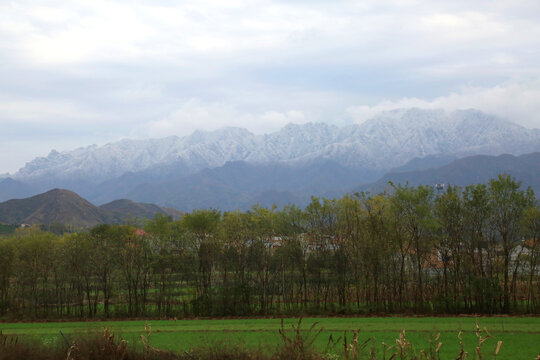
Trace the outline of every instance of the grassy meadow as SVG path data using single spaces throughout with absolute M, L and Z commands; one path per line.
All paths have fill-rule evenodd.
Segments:
M 302 320 L 301 328 L 305 336 L 312 338 L 321 330 L 313 344 L 319 351 L 339 354 L 343 353 L 343 341 L 345 335 L 349 344 L 353 337 L 353 331 L 358 330 L 358 341 L 362 343 L 369 338 L 374 338 L 377 352 L 382 355 L 382 344 L 395 345 L 401 330 L 405 330 L 407 339 L 413 344 L 413 350 L 418 352 L 422 349 L 428 349 L 430 340 L 440 333 L 440 339 L 435 343 L 442 342 L 440 353 L 442 359 L 455 359 L 460 351 L 458 332 L 463 331 L 462 337 L 465 349 L 473 360 L 478 340 L 475 331 L 477 322 L 481 329 L 486 328 L 491 337 L 482 344 L 483 354 L 491 358 L 498 341 L 502 341 L 502 347 L 497 359 L 536 359 L 540 352 L 540 317 L 375 317 L 359 318 L 333 317 L 335 318 L 306 318 Z M 0 328 L 5 335 L 16 335 L 21 339 L 36 339 L 45 344 L 56 344 L 87 333 L 101 332 L 106 326 L 117 336 L 127 340 L 132 344 L 140 343 L 140 335 L 145 335 L 145 326 L 151 325 L 150 345 L 156 348 L 180 351 L 188 350 L 194 347 L 212 344 L 237 344 L 263 351 L 271 351 L 281 344 L 279 332 L 281 325 L 281 319 L 251 319 L 176 320 L 69 322 L 15 323 L 0 323 Z M 298 319 L 284 319 L 284 328 L 293 332 L 292 328 L 298 324 Z M 327 345 L 330 337 L 335 340 L 341 339 L 331 350 Z M 312 331 L 308 331 L 314 323 L 318 323 Z M 60 331 L 65 335 L 66 339 L 62 338 Z M 369 351 L 370 343 L 364 351 Z

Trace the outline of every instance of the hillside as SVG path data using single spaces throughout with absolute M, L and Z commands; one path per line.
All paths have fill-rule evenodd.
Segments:
M 0 179 L 0 201 L 3 201 L 16 198 L 25 198 L 39 193 L 40 192 L 36 187 L 26 183 L 7 177 L 9 178 Z
M 111 213 L 122 214 L 128 217 L 133 217 L 141 219 L 152 219 L 158 213 L 171 216 L 174 219 L 179 219 L 182 213 L 176 209 L 170 208 L 163 208 L 154 204 L 146 203 L 139 203 L 126 199 L 119 199 L 106 204 L 99 206 L 99 209 L 101 209 Z
M 26 199 L 15 199 L 0 203 L 0 222 L 12 224 L 43 224 L 58 223 L 84 227 L 91 226 L 102 223 L 118 222 L 120 219 L 113 214 L 101 210 L 71 191 L 59 189 L 54 189 L 42 194 L 37 195 Z
M 427 185 L 433 185 L 439 183 L 463 186 L 471 184 L 486 183 L 491 179 L 502 173 L 508 174 L 521 181 L 523 186 L 529 186 L 534 190 L 537 195 L 540 194 L 540 152 L 516 156 L 506 154 L 497 156 L 489 156 L 483 155 L 466 157 L 437 168 L 430 168 L 416 171 L 398 172 L 388 173 L 376 182 L 358 187 L 353 191 L 363 191 L 378 192 L 382 191 L 389 186 L 387 182 L 391 181 L 396 184 L 403 184 L 408 183 L 415 186 L 422 184 Z M 431 163 L 431 158 L 427 160 Z
M 219 168 L 204 170 L 192 175 L 156 183 L 144 184 L 133 189 L 125 196 L 137 201 L 148 202 L 153 202 L 187 211 L 197 208 L 217 208 L 225 210 L 247 209 L 257 203 L 266 205 L 307 204 L 312 195 L 321 196 L 331 189 L 339 193 L 344 193 L 362 179 L 362 173 L 345 167 L 333 161 L 323 160 L 303 164 L 295 166 L 285 163 L 252 164 L 244 161 L 230 162 Z
M 119 223 L 129 217 L 144 218 L 152 218 L 158 213 L 174 215 L 174 211 L 164 209 L 152 204 L 140 204 L 125 200 L 119 200 L 101 207 L 97 207 L 72 191 L 60 189 L 54 189 L 47 192 L 31 197 L 23 199 L 14 199 L 0 203 L 0 223 L 9 224 L 49 224 L 56 223 L 80 227 L 90 227 L 104 223 Z

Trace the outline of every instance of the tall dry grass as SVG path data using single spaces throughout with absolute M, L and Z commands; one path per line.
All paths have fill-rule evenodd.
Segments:
M 145 326 L 145 332 L 140 339 L 141 346 L 135 346 L 120 338 L 116 337 L 106 328 L 102 333 L 82 336 L 71 342 L 60 342 L 52 346 L 45 346 L 35 341 L 21 341 L 16 337 L 0 333 L 0 360 L 167 360 L 339 360 L 441 360 L 440 351 L 443 344 L 440 340 L 440 334 L 436 334 L 430 339 L 428 348 L 417 351 L 403 330 L 393 344 L 377 344 L 374 338 L 359 340 L 359 331 L 354 331 L 350 339 L 344 334 L 343 338 L 333 339 L 331 335 L 324 350 L 316 349 L 314 345 L 323 329 L 314 324 L 308 329 L 302 329 L 302 318 L 298 322 L 287 329 L 282 320 L 279 332 L 282 344 L 275 349 L 255 349 L 224 343 L 206 344 L 181 353 L 161 350 L 151 346 L 151 326 Z M 474 353 L 470 354 L 465 350 L 461 331 L 458 335 L 460 350 L 452 359 L 461 360 L 470 360 L 497 359 L 503 343 L 499 340 L 494 351 L 485 350 L 484 344 L 491 336 L 486 328 L 482 329 L 477 325 L 475 331 L 477 342 Z M 343 349 L 337 348 L 341 344 Z M 540 360 L 540 356 L 535 360 Z

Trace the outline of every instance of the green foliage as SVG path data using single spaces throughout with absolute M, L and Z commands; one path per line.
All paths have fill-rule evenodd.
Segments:
M 13 234 L 15 231 L 17 227 L 16 225 L 2 224 L 0 222 L 0 235 Z
M 66 318 L 165 317 L 300 314 L 430 313 L 540 313 L 540 240 L 540 210 L 535 206 L 533 192 L 521 190 L 518 182 L 507 176 L 500 176 L 488 185 L 472 185 L 465 188 L 450 187 L 438 195 L 430 186 L 394 186 L 391 192 L 376 195 L 355 194 L 336 199 L 314 198 L 304 210 L 291 205 L 281 210 L 256 206 L 245 212 L 220 212 L 216 210 L 196 210 L 177 221 L 161 214 L 144 224 L 126 225 L 100 225 L 81 233 L 46 232 L 37 227 L 18 228 L 12 235 L 0 238 L 0 316 L 7 318 Z
M 221 213 L 216 210 L 195 210 L 190 214 L 185 214 L 181 220 L 185 228 L 195 233 L 199 236 L 205 236 L 212 233 L 216 231 L 219 223 L 221 219 Z

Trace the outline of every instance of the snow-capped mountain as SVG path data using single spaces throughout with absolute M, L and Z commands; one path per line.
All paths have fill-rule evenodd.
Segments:
M 291 164 L 301 164 L 319 159 L 328 159 L 345 166 L 364 170 L 368 173 L 381 174 L 414 158 L 440 154 L 454 154 L 461 156 L 476 154 L 495 155 L 505 153 L 517 155 L 540 150 L 540 129 L 531 130 L 475 110 L 462 110 L 448 113 L 441 110 L 402 109 L 383 113 L 359 125 L 352 125 L 341 128 L 323 123 L 298 125 L 290 124 L 276 132 L 258 136 L 245 129 L 229 127 L 210 132 L 196 131 L 191 136 L 143 140 L 124 140 L 100 146 L 91 146 L 63 152 L 52 151 L 47 157 L 36 158 L 14 174 L 14 178 L 30 182 L 36 182 L 42 179 L 71 181 L 84 180 L 95 184 L 117 178 L 128 172 L 148 171 L 178 167 L 186 176 L 202 169 L 219 167 L 230 161 L 244 161 L 253 163 L 284 162 Z
M 540 139 L 537 129 L 530 130 L 518 125 L 475 110 L 460 110 L 449 113 L 438 110 L 402 109 L 383 113 L 361 124 L 343 128 L 339 137 L 340 141 L 328 146 L 322 155 L 344 164 L 368 167 L 380 171 L 386 171 L 391 168 L 402 165 L 414 158 L 421 158 L 432 155 L 448 155 L 453 154 L 459 157 L 476 154 L 496 155 L 506 153 L 518 155 L 540 150 Z
M 204 168 L 221 166 L 225 161 L 244 159 L 254 148 L 254 135 L 245 129 L 233 128 L 226 128 L 211 132 L 196 131 L 190 136 L 181 138 L 174 136 L 161 139 L 135 140 L 122 140 L 99 147 L 95 145 L 70 151 L 58 152 L 54 150 L 46 157 L 39 157 L 28 163 L 13 176 L 30 181 L 38 180 L 45 177 L 67 180 L 84 178 L 92 182 L 97 183 L 118 177 L 127 172 L 138 172 L 158 166 L 185 164 L 188 172 L 194 171 Z

